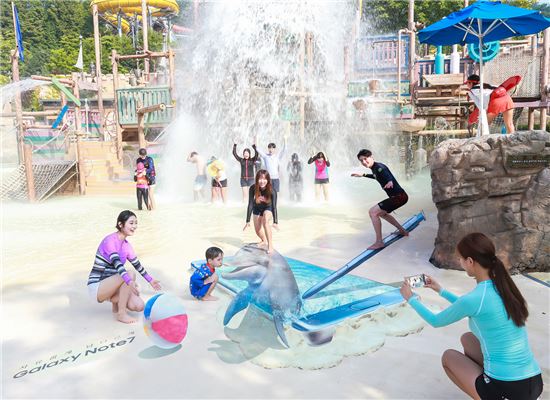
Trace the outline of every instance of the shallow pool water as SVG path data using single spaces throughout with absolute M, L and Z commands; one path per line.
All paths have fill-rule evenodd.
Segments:
M 302 315 L 310 315 L 319 312 L 332 309 L 337 307 L 396 289 L 391 286 L 355 275 L 348 274 L 339 279 L 324 289 L 314 296 L 303 301 Z M 285 257 L 296 280 L 301 295 L 312 286 L 332 273 L 333 271 L 319 266 L 288 257 Z M 220 284 L 236 294 L 248 286 L 248 282 L 241 280 L 229 280 L 223 278 L 223 274 L 233 270 L 234 266 L 224 266 L 218 270 L 220 277 Z M 230 263 L 231 257 L 226 257 L 225 261 Z

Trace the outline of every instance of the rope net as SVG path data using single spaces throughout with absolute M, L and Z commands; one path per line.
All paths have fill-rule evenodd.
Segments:
M 38 163 L 32 165 L 34 177 L 35 191 L 37 200 L 42 200 L 67 173 L 76 165 L 76 161 L 50 161 L 47 163 Z M 2 183 L 0 190 L 0 198 L 3 200 L 17 200 L 24 201 L 28 200 L 27 182 L 24 165 L 20 165 L 17 169 L 10 174 Z
M 485 81 L 495 86 L 499 85 L 511 76 L 520 75 L 522 79 L 518 86 L 512 90 L 513 97 L 540 97 L 540 87 L 539 85 L 541 73 L 542 53 L 536 55 L 532 55 L 531 51 L 527 46 L 519 45 L 520 46 L 510 47 L 507 53 L 501 54 L 484 66 Z

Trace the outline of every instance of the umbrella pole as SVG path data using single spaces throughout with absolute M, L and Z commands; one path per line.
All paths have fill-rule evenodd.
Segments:
M 478 120 L 479 127 L 478 132 L 478 136 L 481 136 L 485 134 L 484 129 L 484 116 L 485 112 L 484 105 L 484 92 L 483 94 L 484 89 L 483 68 L 483 43 L 482 38 L 483 37 L 479 36 L 479 52 L 480 56 L 479 57 L 480 91 L 480 105 L 479 122 Z
M 489 134 L 489 130 L 488 125 L 486 112 L 484 102 L 484 85 L 483 62 L 483 36 L 479 34 L 479 61 L 480 69 L 479 73 L 480 77 L 480 109 L 478 125 L 479 125 L 478 132 L 478 136 L 487 135 Z M 478 20 L 478 25 L 482 22 Z

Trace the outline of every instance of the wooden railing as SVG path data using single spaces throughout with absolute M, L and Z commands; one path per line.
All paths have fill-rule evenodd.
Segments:
M 172 101 L 170 95 L 169 86 L 157 86 L 159 87 L 135 88 L 128 88 L 118 89 L 116 93 L 118 104 L 118 119 L 121 126 L 137 125 L 138 120 L 136 111 L 138 107 L 146 107 L 156 105 L 162 103 L 166 105 L 170 105 Z M 169 123 L 172 119 L 172 108 L 168 108 L 163 111 L 157 111 L 146 114 L 145 125 L 164 125 Z
M 381 74 L 397 74 L 397 63 L 398 41 L 397 35 L 385 35 L 381 36 L 368 36 L 359 38 L 356 43 L 355 52 L 354 69 L 356 73 L 369 73 L 375 76 Z M 409 37 L 403 34 L 402 38 L 401 49 L 402 71 L 406 73 L 409 63 Z
M 354 77 L 361 77 L 363 81 L 367 75 L 369 79 L 381 79 L 385 81 L 397 81 L 397 56 L 398 50 L 397 35 L 385 35 L 381 36 L 367 36 L 359 38 L 355 44 L 355 57 L 353 67 L 352 82 Z M 416 79 L 417 85 L 422 87 L 427 86 L 422 77 L 428 74 L 434 74 L 435 67 L 433 58 L 432 60 L 417 60 L 414 66 L 416 73 Z M 401 60 L 401 80 L 408 80 L 409 56 L 409 35 L 403 35 L 400 52 Z M 462 58 L 460 61 L 460 72 L 467 76 L 474 73 L 474 62 L 469 58 Z M 363 94 L 367 92 L 366 88 L 359 87 L 359 82 L 352 88 L 348 88 L 351 93 L 357 91 Z M 444 64 L 444 73 L 450 73 L 450 59 L 445 59 Z
M 432 58 L 432 60 L 418 60 L 415 65 L 415 68 L 417 72 L 417 82 L 418 86 L 423 87 L 428 87 L 427 83 L 422 79 L 424 75 L 430 75 L 435 73 L 435 62 Z M 460 73 L 464 73 L 466 77 L 474 73 L 474 62 L 469 58 L 460 58 Z M 444 59 L 444 73 L 446 74 L 450 73 L 450 59 Z

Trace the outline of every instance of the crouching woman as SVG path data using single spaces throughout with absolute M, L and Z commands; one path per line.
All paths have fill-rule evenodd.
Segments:
M 100 244 L 96 253 L 94 264 L 88 278 L 87 288 L 92 301 L 101 303 L 109 300 L 112 304 L 112 309 L 118 321 L 125 323 L 132 323 L 137 321 L 127 311 L 141 312 L 144 308 L 144 303 L 140 296 L 136 281 L 136 272 L 126 270 L 124 264 L 128 259 L 136 271 L 156 290 L 161 290 L 160 283 L 152 278 L 141 264 L 132 247 L 126 238 L 133 235 L 137 227 L 137 217 L 132 211 L 126 210 L 120 213 L 117 219 L 116 227 L 117 231 L 105 237 Z
M 502 262 L 496 255 L 494 243 L 482 233 L 471 233 L 462 238 L 457 246 L 457 255 L 461 266 L 469 276 L 475 278 L 477 285 L 472 291 L 462 296 L 458 296 L 441 287 L 434 279 L 428 276 L 426 280 L 426 286 L 434 290 L 451 303 L 449 307 L 436 314 L 423 305 L 406 281 L 401 288 L 401 293 L 417 313 L 433 327 L 442 327 L 468 317 L 470 332 L 463 334 L 461 338 L 463 352 L 450 349 L 445 351 L 442 357 L 442 365 L 447 375 L 461 390 L 474 399 L 485 399 L 536 400 L 542 392 L 543 386 L 540 367 L 535 360 L 529 345 L 525 324 L 528 314 L 526 302 Z

